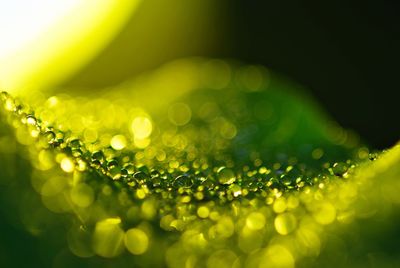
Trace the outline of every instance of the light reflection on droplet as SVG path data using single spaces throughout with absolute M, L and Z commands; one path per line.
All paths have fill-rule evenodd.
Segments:
M 121 150 L 125 148 L 127 144 L 127 141 L 124 135 L 116 135 L 114 136 L 113 136 L 110 142 L 111 147 L 112 147 L 116 150 Z
M 219 182 L 222 184 L 232 184 L 236 179 L 234 172 L 230 169 L 225 167 L 221 167 L 218 171 Z
M 62 159 L 60 165 L 63 171 L 68 172 L 66 173 L 70 173 L 73 172 L 75 168 L 75 164 L 74 163 L 71 159 L 66 157 Z

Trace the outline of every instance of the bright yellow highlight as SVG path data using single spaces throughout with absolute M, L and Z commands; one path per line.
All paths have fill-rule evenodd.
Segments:
M 123 252 L 124 248 L 123 242 L 124 240 L 124 232 L 120 226 L 121 221 L 120 218 L 110 218 L 97 222 L 95 228 L 92 241 L 92 245 L 94 252 L 98 255 L 103 257 L 110 258 L 117 256 Z
M 124 240 L 125 245 L 129 252 L 135 255 L 140 255 L 146 252 L 148 248 L 149 244 L 149 239 L 145 232 L 137 228 L 133 228 L 129 230 L 128 230 L 125 235 Z
M 127 144 L 127 140 L 126 140 L 125 136 L 121 135 L 116 135 L 114 136 L 113 136 L 110 142 L 111 147 L 115 149 L 116 150 L 121 150 L 125 148 Z
M 273 207 L 274 212 L 278 213 L 282 213 L 286 210 L 287 206 L 285 198 L 284 199 L 283 197 L 278 199 L 274 202 Z
M 10 53 L 1 59 L 0 72 L 0 85 L 10 91 L 17 90 L 31 90 L 47 88 L 64 79 L 80 68 L 98 53 L 114 36 L 130 16 L 132 12 L 138 6 L 139 0 L 98 0 L 94 1 L 77 1 L 74 5 L 66 6 L 64 12 L 59 10 L 59 15 L 48 21 L 46 25 L 42 25 L 43 29 L 39 36 L 33 40 L 27 40 L 23 47 L 14 53 Z M 43 4 L 42 12 L 46 15 L 47 10 Z M 21 35 L 25 34 L 21 31 Z
M 152 132 L 153 128 L 152 122 L 151 122 L 149 118 L 143 116 L 139 116 L 134 118 L 131 125 L 131 129 L 135 138 L 141 140 L 146 138 L 150 136 Z
M 146 196 L 146 194 L 144 190 L 142 189 L 138 189 L 136 192 L 136 197 L 139 199 L 144 199 Z
M 206 218 L 208 217 L 210 212 L 208 207 L 206 206 L 200 206 L 197 210 L 197 215 L 201 218 Z
M 148 138 L 142 139 L 134 138 L 134 144 L 136 147 L 141 149 L 145 148 L 150 144 L 151 140 Z
M 61 167 L 63 171 L 68 172 L 66 173 L 70 173 L 74 171 L 75 167 L 74 163 L 71 159 L 66 157 L 67 158 L 63 158 L 60 164 Z

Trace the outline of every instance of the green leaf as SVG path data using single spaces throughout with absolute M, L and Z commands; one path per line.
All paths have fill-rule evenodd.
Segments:
M 384 153 L 372 154 L 358 139 L 357 135 L 338 126 L 307 96 L 301 93 L 301 87 L 259 66 L 247 66 L 216 60 L 191 59 L 174 62 L 125 84 L 90 96 L 43 93 L 27 95 L 22 102 L 5 93 L 1 95 L 0 161 L 2 192 L 2 206 L 9 223 L 4 227 L 21 228 L 45 242 L 44 264 L 68 247 L 70 253 L 62 255 L 62 263 L 76 262 L 75 266 L 97 263 L 100 257 L 110 258 L 113 265 L 167 266 L 256 267 L 333 266 L 363 266 L 379 264 L 398 264 L 398 254 L 383 241 L 396 241 L 397 230 L 392 223 L 398 220 L 398 184 L 400 150 L 398 146 Z M 8 238 L 2 241 L 3 249 L 12 244 Z M 19 263 L 11 259 L 10 265 Z

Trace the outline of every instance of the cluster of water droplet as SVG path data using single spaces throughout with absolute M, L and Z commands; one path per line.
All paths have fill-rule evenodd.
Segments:
M 171 267 L 190 267 L 205 265 L 209 267 L 293 267 L 295 263 L 307 257 L 316 258 L 321 250 L 323 227 L 336 221 L 349 222 L 355 215 L 350 206 L 357 190 L 354 185 L 345 183 L 361 160 L 368 159 L 369 152 L 341 129 L 334 131 L 328 126 L 320 133 L 301 136 L 296 133 L 313 130 L 309 123 L 295 122 L 300 110 L 290 103 L 292 112 L 287 115 L 269 102 L 280 101 L 279 92 L 266 97 L 261 93 L 270 83 L 266 70 L 260 67 L 243 67 L 235 73 L 231 66 L 221 61 L 201 63 L 195 71 L 187 66 L 178 68 L 197 75 L 195 79 L 188 74 L 178 87 L 205 88 L 207 90 L 191 92 L 177 100 L 158 103 L 157 109 L 152 109 L 153 101 L 131 108 L 137 93 L 116 90 L 95 99 L 74 98 L 64 95 L 31 98 L 35 111 L 3 91 L 1 98 L 6 121 L 15 128 L 15 135 L 18 141 L 33 148 L 32 164 L 36 169 L 32 176 L 32 186 L 40 193 L 44 205 L 53 212 L 73 214 L 75 219 L 67 238 L 69 249 L 78 256 L 89 257 L 95 254 L 105 257 L 127 256 L 121 255 L 125 249 L 133 255 L 163 256 L 146 262 L 159 265 L 165 261 Z M 150 77 L 156 85 L 167 74 Z M 341 162 L 328 162 L 326 150 L 332 153 L 332 159 L 337 158 Z M 241 83 L 243 90 L 238 90 L 235 83 Z M 316 140 L 314 146 L 309 138 Z

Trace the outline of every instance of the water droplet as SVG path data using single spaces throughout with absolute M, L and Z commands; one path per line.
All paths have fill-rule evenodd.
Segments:
M 36 125 L 37 123 L 37 119 L 32 115 L 27 115 L 26 118 L 26 123 L 29 125 Z
M 133 174 L 133 178 L 137 181 L 143 184 L 147 182 L 146 181 L 149 177 L 146 173 L 142 171 L 139 171 Z
M 55 140 L 56 136 L 54 132 L 50 130 L 46 131 L 43 135 L 46 141 L 51 144 L 55 142 Z
M 151 182 L 153 187 L 156 188 L 161 186 L 162 181 L 160 177 L 152 177 Z
M 234 183 L 236 179 L 234 172 L 230 169 L 225 167 L 221 167 L 218 171 L 218 175 L 219 181 L 221 184 L 225 184 L 228 185 Z
M 14 111 L 16 110 L 16 106 L 14 100 L 10 98 L 6 99 L 4 106 L 6 110 L 10 111 Z
M 232 192 L 234 196 L 234 197 L 238 197 L 238 196 L 242 195 L 242 190 L 240 186 L 238 185 L 232 185 L 232 187 L 230 189 Z
M 114 168 L 118 166 L 118 162 L 114 159 L 110 160 L 107 162 L 107 167 L 110 169 Z
M 72 156 L 76 157 L 80 157 L 82 154 L 82 150 L 78 148 L 73 148 L 71 151 Z
M 3 101 L 7 100 L 10 96 L 7 92 L 3 91 L 2 91 L 0 95 L 2 101 Z
M 337 176 L 341 176 L 346 172 L 348 168 L 346 164 L 342 162 L 338 163 L 336 163 L 334 164 L 332 169 L 334 174 Z
M 69 146 L 73 149 L 79 149 L 82 145 L 81 141 L 78 139 L 73 139 L 69 141 Z
M 368 158 L 372 161 L 373 161 L 377 159 L 377 154 L 375 153 L 369 153 Z
M 101 151 L 97 151 L 93 153 L 92 156 L 92 161 L 98 161 L 99 163 L 103 163 L 104 161 L 104 153 Z
M 133 174 L 135 171 L 135 166 L 133 164 L 127 163 L 129 164 L 126 164 L 123 166 L 124 168 L 128 173 L 129 174 Z
M 126 177 L 130 174 L 128 172 L 125 168 L 122 168 L 120 172 L 120 173 L 122 177 Z
M 173 186 L 178 188 L 181 187 L 185 188 L 189 188 L 193 185 L 193 181 L 192 180 L 189 176 L 185 175 L 181 175 L 181 176 L 176 177 L 174 181 L 173 182 Z

